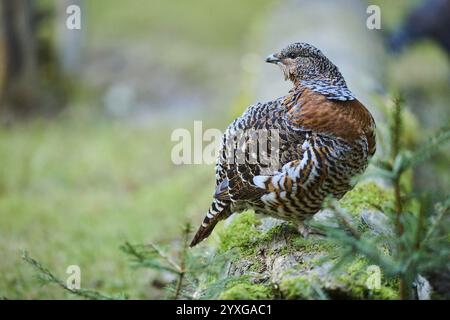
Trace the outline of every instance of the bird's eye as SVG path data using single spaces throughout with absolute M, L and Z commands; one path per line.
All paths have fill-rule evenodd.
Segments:
M 296 54 L 294 53 L 290 53 L 289 56 L 289 58 L 294 59 L 296 56 Z

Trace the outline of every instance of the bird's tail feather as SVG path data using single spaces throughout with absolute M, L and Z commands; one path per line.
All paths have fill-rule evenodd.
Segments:
M 201 225 L 197 231 L 193 239 L 190 244 L 190 248 L 194 246 L 208 237 L 211 233 L 215 227 L 218 222 L 226 218 L 231 214 L 230 207 L 229 203 L 216 199 L 214 199 Z

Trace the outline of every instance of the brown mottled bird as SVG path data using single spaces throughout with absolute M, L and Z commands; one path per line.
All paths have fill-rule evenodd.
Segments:
M 209 236 L 217 223 L 233 214 L 248 209 L 254 209 L 257 214 L 262 214 L 293 222 L 306 237 L 308 230 L 302 223 L 321 209 L 323 200 L 330 195 L 339 199 L 352 188 L 351 179 L 366 169 L 369 158 L 375 153 L 375 123 L 370 113 L 352 94 L 339 70 L 320 50 L 306 43 L 295 43 L 288 46 L 280 52 L 269 56 L 265 61 L 280 66 L 286 79 L 292 81 L 293 87 L 286 96 L 266 103 L 258 103 L 251 106 L 229 126 L 223 136 L 221 152 L 217 160 L 216 171 L 216 189 L 212 203 L 202 223 L 190 245 L 193 246 Z M 264 136 L 270 151 L 259 143 Z

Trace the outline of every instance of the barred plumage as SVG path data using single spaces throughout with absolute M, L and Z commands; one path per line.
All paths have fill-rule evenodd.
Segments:
M 293 222 L 301 228 L 303 221 L 321 209 L 323 200 L 329 195 L 340 198 L 351 188 L 351 179 L 364 171 L 367 166 L 369 157 L 375 153 L 375 122 L 368 111 L 351 93 L 337 67 L 333 64 L 317 49 L 305 43 L 295 43 L 275 55 L 268 57 L 267 62 L 275 63 L 281 67 L 286 78 L 293 82 L 294 86 L 286 96 L 263 104 L 258 103 L 250 107 L 228 127 L 223 136 L 221 153 L 218 158 L 216 168 L 216 189 L 212 204 L 191 244 L 192 247 L 207 237 L 211 233 L 217 222 L 228 217 L 233 213 L 252 208 L 259 214 L 263 214 Z M 271 146 L 277 147 L 266 151 L 260 144 L 263 139 Z M 261 139 L 264 132 L 268 135 Z

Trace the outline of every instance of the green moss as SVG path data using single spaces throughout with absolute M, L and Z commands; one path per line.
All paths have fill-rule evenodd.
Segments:
M 283 224 L 275 226 L 268 231 L 262 232 L 257 228 L 260 223 L 252 211 L 248 211 L 237 216 L 220 234 L 219 252 L 227 252 L 233 249 L 238 251 L 240 258 L 244 257 L 252 264 L 249 270 L 258 272 L 265 267 L 257 252 L 258 248 L 270 247 L 270 243 L 275 238 L 282 236 L 288 245 L 272 250 L 265 250 L 265 256 L 275 254 L 279 255 L 289 254 L 295 252 L 312 253 L 312 260 L 308 260 L 304 263 L 316 266 L 321 263 L 323 257 L 320 253 L 334 252 L 336 245 L 327 239 L 312 237 L 305 239 L 289 224 Z M 319 277 L 311 273 L 299 275 L 286 275 L 279 285 L 281 296 L 286 299 L 321 299 L 325 298 L 350 299 L 397 299 L 397 281 L 387 281 L 382 278 L 380 287 L 376 289 L 369 289 L 367 282 L 369 275 L 367 261 L 357 256 L 351 263 L 337 270 L 328 278 Z M 383 188 L 371 182 L 358 185 L 341 200 L 342 206 L 355 215 L 359 215 L 363 209 L 371 207 L 379 207 L 384 208 L 392 205 L 393 197 L 391 190 Z M 257 285 L 250 283 L 247 279 L 233 284 L 220 295 L 220 299 L 261 299 L 274 298 L 271 289 L 261 284 Z M 308 266 L 301 267 L 309 270 Z
M 292 225 L 284 223 L 285 224 L 280 224 L 273 227 L 260 236 L 259 241 L 261 243 L 265 242 L 272 241 L 274 237 L 275 237 L 279 234 L 283 233 L 286 229 L 292 229 L 292 230 L 295 234 L 296 230 L 292 227 Z
M 367 262 L 365 259 L 358 258 L 348 266 L 345 271 L 339 274 L 336 279 L 339 284 L 346 288 L 346 297 L 353 299 L 381 299 L 385 300 L 396 299 L 398 298 L 396 285 L 396 281 L 386 281 L 381 278 L 381 284 L 379 288 L 370 289 L 367 284 L 370 275 Z
M 259 222 L 252 211 L 246 211 L 235 218 L 228 226 L 224 228 L 220 234 L 219 252 L 225 252 L 236 247 L 242 255 L 252 255 L 259 244 L 261 244 L 272 241 L 276 235 L 285 232 L 291 246 L 282 249 L 287 253 L 293 251 L 315 252 L 320 251 L 328 251 L 333 248 L 333 244 L 325 239 L 321 239 L 313 238 L 305 239 L 296 232 L 291 225 L 282 224 L 278 225 L 263 233 L 257 230 Z M 346 194 L 340 201 L 341 205 L 353 215 L 359 215 L 362 210 L 376 205 L 383 207 L 389 206 L 393 200 L 393 196 L 390 189 L 383 189 L 374 182 L 358 184 L 354 189 Z M 293 228 L 286 232 L 286 228 Z
M 305 239 L 300 235 L 292 239 L 292 246 L 291 250 L 300 251 L 307 253 L 327 252 L 335 246 L 327 239 L 316 238 L 310 237 Z
M 369 289 L 367 282 L 369 275 L 367 262 L 363 259 L 357 258 L 344 269 L 335 271 L 336 273 L 332 278 L 334 279 L 333 284 L 326 286 L 326 280 L 310 274 L 287 278 L 280 283 L 280 291 L 284 299 L 319 299 L 323 298 L 336 299 L 381 299 L 385 300 L 398 299 L 397 289 L 398 285 L 398 281 L 394 280 L 386 281 L 381 278 L 381 286 L 376 289 Z
M 310 299 L 314 298 L 315 292 L 311 284 L 311 280 L 305 276 L 298 276 L 283 280 L 280 285 L 280 290 L 282 294 L 284 299 Z
M 370 182 L 368 183 L 363 183 L 359 184 L 352 190 L 345 195 L 340 201 L 341 206 L 348 210 L 352 215 L 360 215 L 361 210 L 369 208 L 375 206 L 375 205 L 383 208 L 390 205 L 393 201 L 393 194 L 391 189 L 384 189 L 375 183 Z
M 255 248 L 255 243 L 261 238 L 261 233 L 255 228 L 259 223 L 252 211 L 247 211 L 240 214 L 225 228 L 224 228 L 220 234 L 220 239 L 219 252 L 222 253 L 234 248 L 237 248 L 241 253 L 252 254 Z
M 219 297 L 219 299 L 226 300 L 256 300 L 269 299 L 273 298 L 272 291 L 271 289 L 263 285 L 259 284 L 253 284 L 246 282 L 241 282 L 243 283 L 238 283 L 232 286 L 223 292 Z
M 289 245 L 285 247 L 281 248 L 282 253 L 288 253 L 296 251 L 309 252 L 315 252 L 328 251 L 334 246 L 326 239 L 320 239 L 312 237 L 307 239 L 303 238 L 291 224 L 284 224 L 276 225 L 264 233 L 256 229 L 260 222 L 252 211 L 247 211 L 236 217 L 229 225 L 224 228 L 220 234 L 219 253 L 227 252 L 232 249 L 237 249 L 241 255 L 250 256 L 255 253 L 255 249 L 259 246 L 272 241 L 276 237 L 282 234 Z

